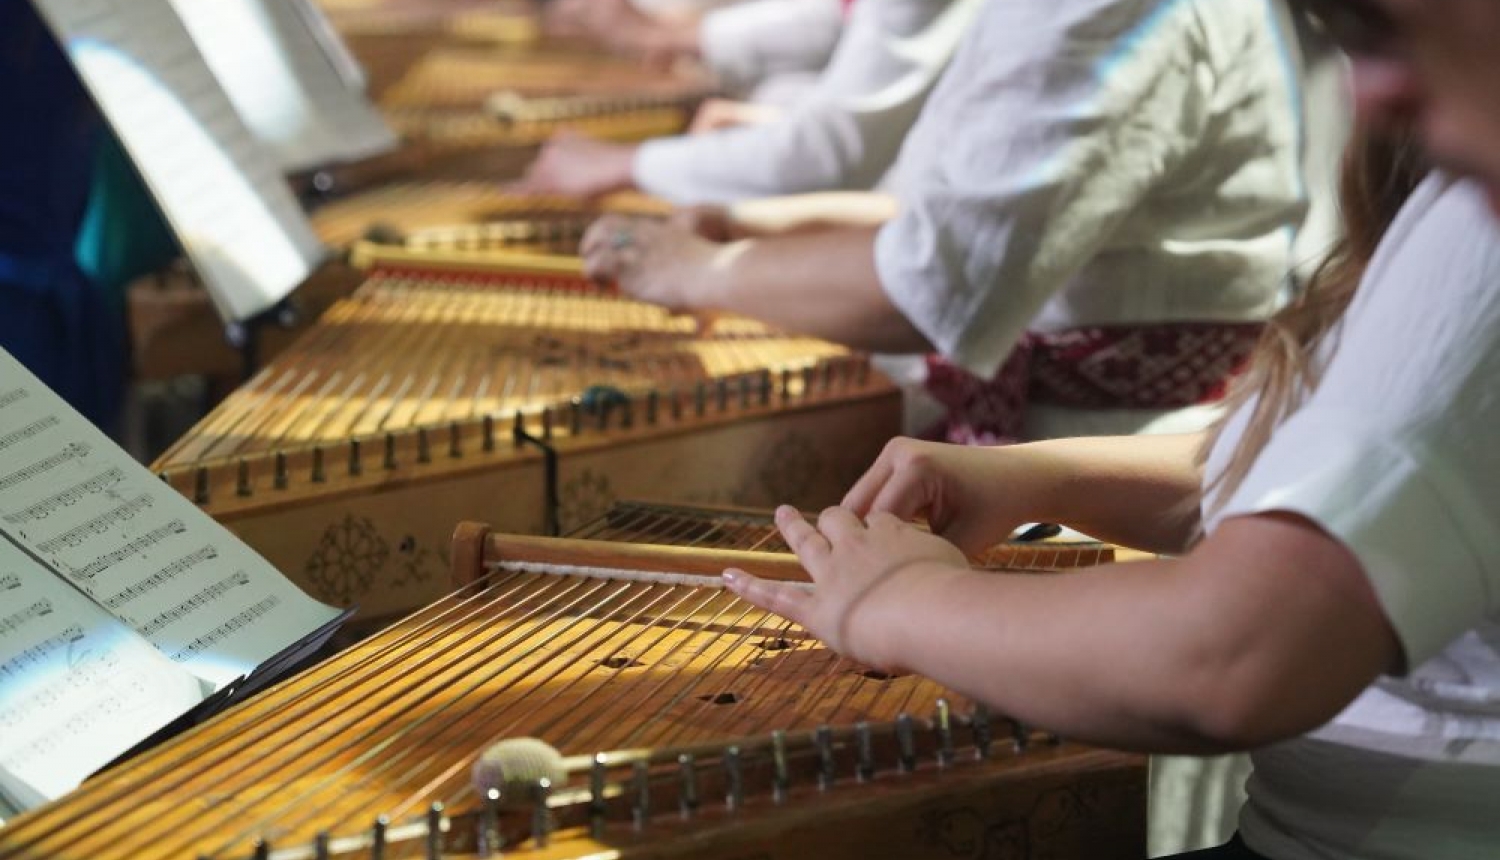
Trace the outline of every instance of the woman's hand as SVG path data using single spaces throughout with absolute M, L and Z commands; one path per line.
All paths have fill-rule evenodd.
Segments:
M 557 134 L 543 146 L 540 153 L 516 187 L 518 191 L 537 194 L 556 194 L 586 198 L 597 197 L 633 186 L 635 146 L 606 142 L 573 132 L 564 131 Z
M 920 592 L 941 588 L 953 577 L 967 575 L 969 569 L 964 554 L 947 541 L 913 527 L 886 513 L 873 514 L 863 521 L 848 509 L 837 507 L 823 511 L 815 528 L 795 509 L 784 505 L 775 512 L 778 528 L 816 584 L 812 591 L 797 584 L 759 579 L 740 570 L 725 571 L 726 586 L 748 601 L 800 624 L 832 648 L 869 665 L 890 669 L 899 669 L 903 651 L 897 633 L 901 616 L 920 611 Z
M 587 277 L 601 283 L 616 283 L 623 292 L 637 299 L 666 307 L 674 311 L 704 310 L 713 308 L 714 271 L 720 254 L 730 247 L 711 242 L 680 226 L 658 219 L 617 215 L 608 215 L 595 222 L 585 234 L 581 247 Z
M 934 533 L 942 536 L 970 555 L 976 555 L 1006 538 L 1020 524 L 1037 518 L 1042 513 L 1024 507 L 1031 495 L 1027 485 L 1036 483 L 1032 478 L 1036 468 L 1021 449 L 971 447 L 901 438 L 888 443 L 877 460 L 844 497 L 843 506 L 863 517 L 883 512 L 901 520 L 925 519 Z

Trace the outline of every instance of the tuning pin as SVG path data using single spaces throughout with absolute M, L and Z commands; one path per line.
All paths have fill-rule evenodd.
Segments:
M 701 417 L 706 413 L 707 389 L 705 382 L 699 381 L 696 385 L 694 395 L 694 408 L 695 416 Z
M 815 368 L 812 366 L 807 366 L 802 369 L 802 389 L 801 394 L 804 399 L 812 396 L 814 388 L 815 374 Z
M 818 760 L 818 787 L 825 790 L 831 786 L 835 778 L 835 761 L 831 728 L 826 725 L 819 725 L 815 731 L 814 738 Z
M 768 406 L 770 401 L 773 385 L 772 373 L 768 370 L 761 370 L 758 375 L 758 382 L 759 404 L 763 407 Z
M 444 807 L 441 802 L 434 802 L 429 806 L 426 816 L 426 860 L 441 860 L 442 856 L 443 813 Z
M 549 844 L 552 827 L 552 819 L 548 806 L 548 800 L 551 794 L 552 784 L 550 779 L 544 777 L 537 780 L 531 788 L 531 798 L 534 805 L 533 811 L 532 832 L 533 839 L 539 848 L 546 848 Z
M 551 441 L 554 435 L 554 415 L 551 407 L 543 407 L 541 412 L 542 432 L 542 437 L 544 441 Z
M 362 458 L 361 441 L 358 439 L 351 439 L 349 445 L 348 472 L 351 477 L 356 477 L 362 475 Z
M 691 818 L 699 807 L 698 784 L 695 757 L 689 753 L 684 753 L 678 756 L 680 784 L 680 797 L 681 811 L 684 818 Z
M 721 377 L 716 381 L 715 390 L 716 410 L 721 413 L 727 410 L 729 394 L 729 384 L 727 379 Z
M 579 396 L 574 396 L 569 402 L 569 435 L 575 437 L 581 434 L 582 414 L 582 398 Z
M 485 453 L 490 453 L 494 451 L 495 447 L 495 423 L 492 415 L 486 413 L 482 420 L 482 448 Z
M 456 422 L 450 422 L 449 427 L 449 441 L 448 456 L 453 459 L 457 459 L 463 457 L 462 444 L 462 433 L 460 425 Z
M 428 431 L 424 426 L 417 429 L 417 462 L 421 464 L 427 464 L 431 462 L 431 458 L 430 441 Z
M 271 849 L 269 842 L 263 838 L 256 840 L 252 856 L 255 860 L 269 860 Z
M 634 797 L 632 808 L 632 815 L 634 824 L 637 829 L 643 829 L 649 819 L 651 798 L 649 765 L 644 761 L 636 761 L 632 768 L 632 785 Z
M 518 409 L 513 413 L 512 430 L 512 440 L 514 445 L 519 448 L 524 443 L 524 439 L 527 434 L 523 411 Z
M 749 408 L 751 403 L 751 378 L 749 374 L 742 374 L 739 378 L 738 386 L 739 390 L 739 405 L 742 410 Z
M 1013 749 L 1017 752 L 1025 751 L 1028 747 L 1030 742 L 1030 728 L 1016 718 L 1011 720 L 1012 728 L 1011 734 Z
M 725 770 L 726 792 L 726 807 L 732 811 L 741 808 L 744 802 L 744 789 L 741 750 L 736 746 L 731 746 L 725 752 L 723 762 Z
M 786 733 L 782 730 L 777 730 L 772 733 L 772 752 L 773 774 L 772 778 L 773 802 L 780 804 L 784 802 L 790 787 L 790 781 L 786 743 Z
M 238 461 L 237 470 L 236 492 L 239 497 L 248 497 L 252 495 L 253 491 L 250 476 L 250 469 L 249 462 L 242 458 Z
M 370 860 L 385 860 L 389 820 L 385 815 L 378 816 L 373 824 L 371 837 Z
M 953 761 L 953 739 L 950 706 L 946 699 L 939 699 L 936 704 L 936 713 L 934 717 L 933 728 L 937 743 L 937 762 L 940 767 L 947 767 Z
M 196 469 L 194 482 L 195 486 L 194 493 L 194 501 L 200 505 L 207 505 L 210 501 L 210 493 L 209 472 L 207 468 L 201 466 Z
M 388 471 L 396 470 L 398 464 L 396 453 L 397 447 L 396 437 L 391 433 L 385 433 L 384 441 L 383 468 Z
M 591 835 L 595 839 L 603 839 L 607 809 L 605 794 L 605 783 L 607 772 L 606 756 L 602 753 L 597 753 L 593 756 L 590 777 L 590 801 L 589 810 Z
M 856 750 L 856 778 L 862 782 L 868 781 L 873 778 L 876 768 L 874 754 L 872 730 L 868 722 L 862 721 L 855 726 Z
M 329 833 L 321 832 L 315 836 L 313 846 L 313 854 L 314 860 L 331 860 L 330 841 Z
M 324 452 L 321 446 L 315 446 L 312 450 L 311 481 L 314 483 L 324 483 L 326 480 L 326 476 L 324 460 Z
M 989 758 L 993 743 L 991 715 L 987 706 L 981 703 L 975 706 L 971 716 L 971 726 L 976 755 L 981 760 Z
M 647 392 L 646 403 L 646 414 L 645 418 L 646 422 L 649 426 L 656 426 L 658 419 L 658 413 L 660 396 L 658 391 L 654 388 Z
M 682 392 L 674 386 L 671 393 L 671 417 L 674 422 L 680 422 L 683 416 Z
M 480 813 L 478 840 L 480 857 L 485 858 L 493 856 L 504 847 L 499 827 L 499 814 L 501 795 L 497 788 L 490 788 L 485 792 Z
M 895 727 L 897 743 L 898 765 L 900 772 L 909 773 L 915 770 L 916 764 L 915 737 L 914 723 L 912 717 L 908 714 L 903 713 L 898 716 Z

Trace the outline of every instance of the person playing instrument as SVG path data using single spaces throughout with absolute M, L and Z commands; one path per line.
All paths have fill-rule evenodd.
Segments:
M 1367 122 L 1417 129 L 1440 170 L 1421 181 L 1365 263 L 1366 242 L 1382 223 L 1351 221 L 1349 240 L 1301 299 L 1273 321 L 1226 419 L 1209 435 L 1060 440 L 991 450 L 899 441 L 815 527 L 787 509 L 777 515 L 782 531 L 817 583 L 811 593 L 727 571 L 731 589 L 806 626 L 835 647 L 873 665 L 911 669 L 977 695 L 1014 716 L 1087 741 L 1149 751 L 1254 750 L 1255 769 L 1235 842 L 1194 856 L 1280 860 L 1440 860 L 1493 857 L 1500 840 L 1500 540 L 1500 398 L 1500 130 L 1500 6 L 1488 0 L 1318 0 L 1325 26 L 1356 54 L 1357 97 Z M 1182 555 L 1057 577 L 975 573 L 964 556 L 1029 518 L 1069 523 L 1110 540 Z M 1401 170 L 1364 185 L 1373 214 L 1402 194 Z M 905 524 L 924 515 L 936 535 Z
M 642 0 L 557 0 L 547 5 L 544 21 L 548 34 L 590 39 L 618 53 L 637 56 L 653 65 L 666 67 L 686 59 L 700 62 L 711 71 L 726 94 L 755 103 L 784 104 L 806 92 L 810 81 L 825 67 L 839 39 L 844 19 L 841 0 L 743 0 L 736 2 L 648 2 Z
M 639 298 L 684 311 L 728 310 L 877 353 L 938 353 L 928 364 L 927 389 L 945 408 L 947 419 L 927 432 L 944 439 L 985 443 L 1017 438 L 1198 429 L 1211 421 L 1228 380 L 1249 356 L 1262 322 L 1277 305 L 1289 264 L 1291 237 L 1308 204 L 1302 173 L 1301 95 L 1290 29 L 1273 3 L 1063 0 L 1053 3 L 1007 2 L 986 4 L 902 151 L 897 170 L 897 215 L 886 224 L 715 243 L 680 226 L 606 217 L 593 226 L 582 244 L 589 273 Z
M 706 123 L 732 126 L 697 134 L 657 139 L 640 144 L 616 144 L 564 133 L 547 144 L 521 184 L 526 190 L 593 197 L 632 186 L 678 204 L 721 203 L 747 198 L 835 189 L 869 189 L 881 182 L 896 159 L 904 140 L 983 0 L 861 0 L 853 5 L 832 58 L 812 88 L 774 118 L 742 125 L 715 119 Z

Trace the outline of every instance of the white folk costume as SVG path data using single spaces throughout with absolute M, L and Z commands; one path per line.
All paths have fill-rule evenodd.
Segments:
M 783 115 L 774 121 L 702 135 L 665 138 L 646 142 L 638 150 L 633 170 L 635 184 L 644 191 L 680 204 L 728 203 L 744 199 L 839 189 L 870 189 L 880 182 L 895 161 L 903 141 L 980 7 L 983 0 L 860 0 L 851 7 L 834 56 L 811 90 Z
M 875 259 L 886 294 L 938 349 L 928 388 L 949 410 L 942 437 L 961 442 L 1196 429 L 1211 420 L 1226 379 L 1251 353 L 1260 323 L 1277 306 L 1289 267 L 1291 242 L 1308 204 L 1302 176 L 1300 52 L 1279 4 L 1212 0 L 1057 0 L 1049 3 L 988 3 L 903 149 L 895 184 L 902 211 L 878 236 Z
M 1347 547 L 1358 559 L 1404 649 L 1409 674 L 1380 679 L 1328 725 L 1304 737 L 1257 751 L 1240 831 L 1251 849 L 1278 860 L 1447 860 L 1500 857 L 1500 446 L 1500 397 L 1500 234 L 1478 186 L 1435 175 L 1420 187 L 1388 231 L 1345 317 L 1326 342 L 1318 387 L 1273 434 L 1238 490 L 1206 522 L 1210 531 L 1227 517 L 1273 511 L 1300 513 Z M 1242 433 L 1242 415 L 1233 416 L 1208 465 L 1210 476 L 1222 470 Z

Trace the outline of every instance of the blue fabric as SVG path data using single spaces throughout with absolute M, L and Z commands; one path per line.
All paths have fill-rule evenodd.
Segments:
M 27 1 L 0 0 L 0 344 L 95 423 L 112 431 L 123 395 L 126 359 L 123 315 L 77 268 L 75 249 L 91 185 L 95 150 L 103 135 L 102 121 L 63 52 Z

